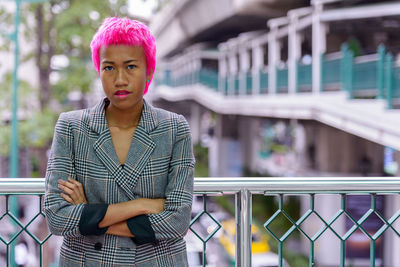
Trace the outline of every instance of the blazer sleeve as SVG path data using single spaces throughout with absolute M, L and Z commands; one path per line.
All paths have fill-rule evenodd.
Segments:
M 168 176 L 168 183 L 166 189 L 166 201 L 164 207 L 164 211 L 158 214 L 153 214 L 149 215 L 149 220 L 155 235 L 155 239 L 158 240 L 181 238 L 185 236 L 188 230 L 190 222 L 193 193 L 193 175 L 195 161 L 193 153 L 190 131 L 188 124 L 184 117 L 180 114 L 178 124 L 178 128 L 172 152 Z
M 68 117 L 66 113 L 62 113 L 59 118 L 55 127 L 54 136 L 46 172 L 46 190 L 44 204 L 44 210 L 51 234 L 73 237 L 77 237 L 82 236 L 79 229 L 79 224 L 84 206 L 83 204 L 74 205 L 70 204 L 61 197 L 60 193 L 62 192 L 58 187 L 58 179 L 68 180 L 68 177 L 75 179 L 75 175 L 73 145 L 73 135 L 69 125 Z

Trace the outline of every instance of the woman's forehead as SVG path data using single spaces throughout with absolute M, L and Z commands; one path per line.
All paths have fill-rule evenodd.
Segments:
M 136 60 L 140 61 L 145 59 L 144 51 L 142 46 L 117 45 L 109 45 L 107 46 L 102 46 L 100 49 L 99 57 L 101 62 L 104 61 L 125 61 L 129 59 L 130 60 Z

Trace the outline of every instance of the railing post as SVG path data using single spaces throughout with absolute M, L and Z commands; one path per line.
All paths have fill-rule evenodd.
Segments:
M 383 99 L 384 97 L 384 92 L 383 94 L 384 88 L 384 68 L 385 56 L 386 50 L 384 45 L 382 44 L 380 44 L 378 48 L 378 52 L 377 71 L 377 83 L 378 93 L 377 98 L 379 99 Z
M 247 267 L 251 266 L 251 235 L 252 213 L 252 201 L 251 192 L 246 189 L 242 189 L 235 195 L 236 209 L 235 213 L 236 219 L 236 262 L 235 267 Z
M 386 57 L 386 85 L 387 93 L 386 98 L 387 96 L 387 109 L 392 109 L 393 107 L 392 101 L 393 91 L 393 55 L 390 53 L 388 53 Z
M 321 78 L 320 79 L 320 92 L 326 91 L 325 90 L 324 83 L 325 77 L 324 72 L 325 74 L 324 66 L 325 68 L 325 53 L 321 53 L 320 58 L 320 74 Z
M 346 73 L 347 73 L 346 69 L 347 57 L 348 44 L 347 43 L 343 43 L 341 47 L 341 56 L 342 54 L 340 70 L 341 82 L 341 90 L 346 91 L 347 91 L 347 77 Z
M 295 88 L 294 90 L 297 94 L 300 90 L 300 80 L 299 76 L 300 77 L 299 73 L 300 65 L 300 61 L 298 60 L 296 60 L 296 77 Z
M 348 60 L 347 65 L 347 73 L 348 77 L 347 81 L 348 85 L 347 86 L 350 99 L 353 99 L 354 97 L 354 87 L 353 83 L 354 71 L 354 53 L 352 50 L 348 50 L 347 53 L 348 53 L 347 60 Z

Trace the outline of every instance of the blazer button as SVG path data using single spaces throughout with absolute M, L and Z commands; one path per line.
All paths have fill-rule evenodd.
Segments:
M 102 248 L 102 243 L 98 242 L 96 244 L 95 242 L 94 248 L 95 250 L 100 251 Z

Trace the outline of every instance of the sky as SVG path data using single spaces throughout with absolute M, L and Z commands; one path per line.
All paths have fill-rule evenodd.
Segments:
M 146 18 L 148 19 L 151 16 L 153 8 L 156 6 L 156 0 L 129 0 L 129 12 L 133 15 L 134 15 Z

